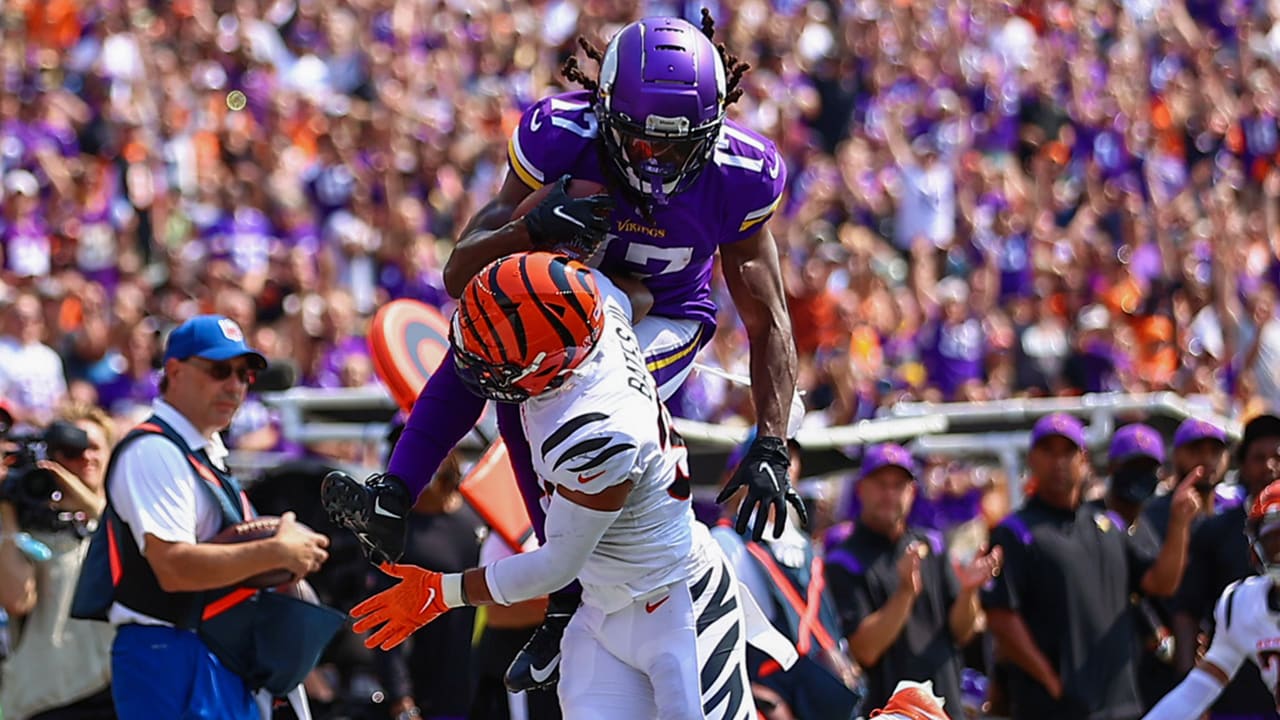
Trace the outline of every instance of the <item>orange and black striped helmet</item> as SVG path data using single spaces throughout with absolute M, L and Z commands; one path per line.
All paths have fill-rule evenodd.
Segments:
M 1254 500 L 1247 515 L 1245 533 L 1252 552 L 1252 560 L 1259 570 L 1280 581 L 1280 539 L 1276 536 L 1280 528 L 1280 480 L 1275 480 L 1266 486 Z
M 588 267 L 564 255 L 546 252 L 527 252 L 503 257 L 486 266 L 468 283 L 461 296 L 451 327 L 451 339 L 458 374 L 471 391 L 490 400 L 516 403 L 560 386 L 596 344 L 604 322 L 597 285 Z

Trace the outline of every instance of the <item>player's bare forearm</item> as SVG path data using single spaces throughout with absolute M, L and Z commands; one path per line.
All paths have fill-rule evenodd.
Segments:
M 497 604 L 485 580 L 485 572 L 484 567 L 472 568 L 464 571 L 462 580 L 464 593 L 468 605 L 475 606 L 492 605 Z
M 644 318 L 652 308 L 654 303 L 653 294 L 641 280 L 628 275 L 617 273 L 609 273 L 608 275 L 615 285 L 627 295 L 632 307 L 631 323 L 633 324 Z
M 459 297 L 467 282 L 489 262 L 512 253 L 531 250 L 532 246 L 525 223 L 510 218 L 522 199 L 531 193 L 532 189 L 513 174 L 509 173 L 499 193 L 473 216 L 461 233 L 455 246 L 442 271 L 445 288 L 454 298 Z
M 750 374 L 759 432 L 763 436 L 785 437 L 792 399 L 794 395 L 797 359 L 785 297 L 776 245 L 772 235 L 766 228 L 753 236 L 739 242 L 720 246 L 721 263 L 726 283 L 748 334 L 750 345 Z
M 784 323 L 770 325 L 767 334 L 750 333 L 750 376 L 752 383 L 752 396 L 757 412 L 757 425 L 760 436 L 786 437 L 791 404 L 795 389 L 795 377 L 797 360 L 789 323 L 784 316 Z

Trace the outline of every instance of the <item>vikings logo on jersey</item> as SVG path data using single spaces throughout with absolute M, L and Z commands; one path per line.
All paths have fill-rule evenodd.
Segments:
M 758 232 L 778 206 L 786 180 L 786 169 L 772 142 L 726 118 L 711 144 L 709 161 L 662 204 L 654 204 L 648 213 L 642 212 L 631 193 L 616 193 L 617 205 L 603 249 L 591 263 L 605 269 L 643 277 L 656 302 L 651 312 L 665 317 L 692 319 L 713 327 L 716 311 L 709 289 L 714 255 L 719 245 L 742 240 Z M 581 91 L 547 97 L 527 110 L 509 141 L 508 156 L 511 172 L 533 189 L 564 175 L 618 187 L 617 173 L 601 153 L 609 154 L 600 137 L 602 126 L 591 106 L 589 93 Z

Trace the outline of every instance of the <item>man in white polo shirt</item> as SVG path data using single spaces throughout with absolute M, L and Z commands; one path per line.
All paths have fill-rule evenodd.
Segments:
M 216 608 L 201 592 L 232 587 L 263 572 L 286 567 L 298 579 L 318 570 L 327 557 L 328 539 L 298 524 L 291 513 L 285 513 L 274 537 L 237 544 L 205 543 L 227 525 L 251 516 L 251 509 L 225 464 L 227 451 L 219 436 L 239 408 L 257 371 L 265 366 L 265 357 L 246 345 L 240 327 L 227 317 L 207 315 L 190 319 L 171 333 L 166 348 L 160 398 L 154 402 L 153 415 L 121 442 L 111 460 L 107 475 L 108 500 L 114 516 L 109 531 L 113 599 L 107 618 L 119 628 L 112 650 L 113 695 L 119 718 L 208 718 L 258 720 L 259 711 L 244 680 L 230 671 L 193 629 Z

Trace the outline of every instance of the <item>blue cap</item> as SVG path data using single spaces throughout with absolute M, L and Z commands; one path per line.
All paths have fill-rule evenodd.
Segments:
M 898 467 L 904 470 L 914 479 L 917 473 L 916 466 L 910 452 L 900 445 L 891 442 L 872 446 L 866 451 L 863 457 L 860 477 L 863 478 L 884 467 Z
M 1200 440 L 1209 439 L 1217 441 L 1224 446 L 1228 444 L 1226 433 L 1223 429 L 1214 424 L 1200 418 L 1188 418 L 1181 423 L 1175 432 L 1174 439 L 1174 447 L 1177 448 Z
M 1158 431 L 1148 425 L 1140 423 L 1133 423 L 1119 428 L 1113 435 L 1108 454 L 1109 461 L 1116 464 L 1139 458 L 1150 459 L 1161 465 L 1165 462 L 1165 449 L 1163 440 Z
M 1085 447 L 1084 428 L 1082 422 L 1070 415 L 1063 413 L 1054 413 L 1040 418 L 1033 427 L 1031 435 L 1031 447 L 1036 445 L 1043 439 L 1054 436 L 1064 437 L 1080 448 Z
M 168 337 L 164 359 L 185 359 L 196 356 L 217 361 L 246 356 L 259 370 L 267 365 L 264 355 L 246 344 L 243 331 L 237 323 L 226 317 L 218 315 L 202 315 L 191 318 L 173 330 Z

